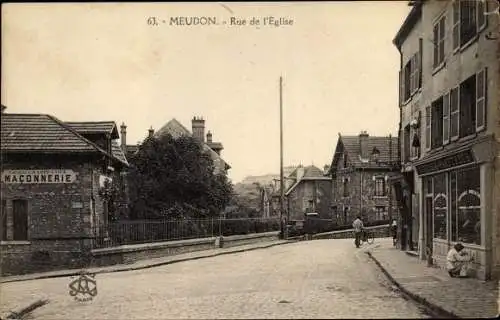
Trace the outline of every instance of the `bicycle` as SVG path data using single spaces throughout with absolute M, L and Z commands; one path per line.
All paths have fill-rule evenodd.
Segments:
M 363 230 L 363 233 L 361 239 L 361 243 L 362 245 L 364 241 L 365 242 L 369 244 L 373 244 L 374 242 L 374 234 L 365 230 Z

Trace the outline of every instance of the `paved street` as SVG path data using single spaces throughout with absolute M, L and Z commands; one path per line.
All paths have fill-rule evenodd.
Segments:
M 49 304 L 36 310 L 30 315 L 30 319 L 126 319 L 226 318 L 382 318 L 425 317 L 413 303 L 402 298 L 394 291 L 376 266 L 361 249 L 355 249 L 351 240 L 318 240 L 277 246 L 272 248 L 184 262 L 143 270 L 96 275 L 98 294 L 91 302 L 76 302 L 68 293 L 69 278 L 44 279 L 4 284 L 4 294 L 15 295 L 27 290 L 32 293 L 36 291 L 42 292 L 52 300 Z

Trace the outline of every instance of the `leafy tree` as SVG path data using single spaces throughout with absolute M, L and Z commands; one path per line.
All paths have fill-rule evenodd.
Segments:
M 232 192 L 232 187 L 225 174 L 215 174 L 213 161 L 208 153 L 204 152 L 202 146 L 195 138 L 186 136 L 175 139 L 168 134 L 157 138 L 153 137 L 146 140 L 139 149 L 138 153 L 129 160 L 132 165 L 129 176 L 129 182 L 131 205 L 131 217 L 136 218 L 193 217 L 201 218 L 218 215 L 229 202 Z

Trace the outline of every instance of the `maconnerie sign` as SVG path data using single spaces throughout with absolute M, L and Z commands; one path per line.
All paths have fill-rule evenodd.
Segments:
M 59 184 L 74 183 L 76 180 L 76 174 L 73 170 L 57 169 L 48 169 L 46 170 L 6 170 L 2 171 L 1 182 L 8 184 Z

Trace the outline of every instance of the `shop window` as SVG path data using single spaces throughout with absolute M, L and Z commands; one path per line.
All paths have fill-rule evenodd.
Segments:
M 13 215 L 12 213 L 13 221 L 13 240 L 16 241 L 24 240 L 28 240 L 28 204 L 27 200 L 17 199 L 12 201 L 13 207 Z
M 0 215 L 1 222 L 0 227 L 0 240 L 4 241 L 7 240 L 7 217 L 6 204 L 6 200 L 2 200 L 2 203 Z
M 481 221 L 480 210 L 481 206 L 480 189 L 480 171 L 478 167 L 474 167 L 476 168 L 461 170 L 456 173 L 456 194 L 457 198 L 456 219 L 457 224 L 456 228 L 457 232 L 457 237 L 459 241 L 466 243 L 481 245 Z
M 447 221 L 448 197 L 446 187 L 446 174 L 441 174 L 434 176 L 433 180 L 433 234 L 434 238 L 447 239 Z

